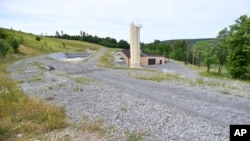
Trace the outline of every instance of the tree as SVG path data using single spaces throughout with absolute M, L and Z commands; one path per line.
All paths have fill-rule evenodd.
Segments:
M 211 71 L 210 70 L 211 65 L 215 63 L 217 58 L 216 57 L 214 54 L 214 47 L 212 43 L 210 42 L 208 42 L 204 47 L 204 59 L 205 57 L 204 62 L 207 67 L 207 72 Z
M 121 48 L 125 49 L 129 49 L 130 46 L 127 41 L 123 40 L 120 40 L 118 43 L 118 47 Z
M 186 60 L 187 56 L 186 58 L 187 54 L 187 44 L 186 40 L 170 40 L 170 42 L 169 40 L 164 48 L 165 54 L 167 51 L 168 57 L 172 58 L 176 60 L 183 61 L 185 62 L 187 59 Z
M 9 49 L 9 45 L 5 40 L 1 40 L 0 38 L 0 54 L 4 59 L 5 60 L 7 54 Z
M 56 35 L 56 37 L 60 37 L 60 34 L 57 30 L 56 33 L 55 37 Z
M 227 60 L 228 61 L 227 66 L 229 72 L 232 76 L 233 78 L 250 79 L 250 17 L 246 16 L 248 15 L 244 15 L 235 21 L 235 24 L 231 25 L 230 27 L 229 42 L 228 40 L 229 46 L 229 54 Z
M 225 28 L 219 32 L 216 38 L 215 53 L 218 59 L 218 65 L 219 63 L 218 72 L 220 75 L 222 70 L 224 64 L 225 64 L 227 60 L 228 50 L 228 45 L 227 41 L 229 36 L 229 32 L 227 28 Z
M 210 43 L 207 41 L 198 41 L 198 43 L 197 41 L 193 47 L 193 64 L 195 64 L 195 58 L 197 58 L 198 64 L 198 66 L 201 66 L 201 63 L 204 62 L 205 57 L 205 53 L 206 49 L 210 48 Z

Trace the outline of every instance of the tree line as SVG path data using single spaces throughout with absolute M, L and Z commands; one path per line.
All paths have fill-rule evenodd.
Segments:
M 51 37 L 63 39 L 74 40 L 84 41 L 86 42 L 98 44 L 106 47 L 115 48 L 129 49 L 129 47 L 130 47 L 128 42 L 124 40 L 117 41 L 116 39 L 109 37 L 102 38 L 95 35 L 95 36 L 88 34 L 81 30 L 80 33 L 80 35 L 69 35 L 61 31 L 61 33 L 57 31 L 56 30 L 55 36 L 49 36 Z
M 177 60 L 183 61 L 187 63 L 191 63 L 198 66 L 205 65 L 207 68 L 207 72 L 209 72 L 212 64 L 218 65 L 218 72 L 220 75 L 224 66 L 225 66 L 229 73 L 233 78 L 246 79 L 250 79 L 250 18 L 246 15 L 241 15 L 235 22 L 235 23 L 219 31 L 217 37 L 213 40 L 198 41 L 191 47 L 188 45 L 186 40 L 174 40 L 166 42 L 160 42 L 159 40 L 155 40 L 153 43 L 147 44 L 142 44 L 142 50 L 146 52 L 151 53 L 162 55 Z

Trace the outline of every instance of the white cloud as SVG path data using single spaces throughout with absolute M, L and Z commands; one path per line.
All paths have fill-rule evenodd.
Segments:
M 108 36 L 120 39 L 129 40 L 129 24 L 133 21 L 143 24 L 143 28 L 141 30 L 141 41 L 146 42 L 150 42 L 156 39 L 162 40 L 180 38 L 196 38 L 215 37 L 218 31 L 231 24 L 241 15 L 250 13 L 249 9 L 250 1 L 246 0 L 239 0 L 235 1 L 229 0 L 191 0 L 187 1 L 183 0 L 128 0 L 55 0 L 32 1 L 34 0 L 1 0 L 0 3 L 0 21 L 1 19 L 0 26 L 9 28 L 12 27 L 19 30 L 36 33 L 37 34 L 43 33 L 54 34 L 56 30 L 63 30 L 67 33 L 72 34 L 78 34 L 81 29 L 88 33 L 104 37 Z

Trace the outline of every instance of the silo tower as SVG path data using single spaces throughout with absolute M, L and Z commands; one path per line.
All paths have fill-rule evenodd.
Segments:
M 130 30 L 130 59 L 131 59 L 130 63 L 130 67 L 137 68 L 141 67 L 140 66 L 140 31 L 141 25 L 136 25 L 133 23 L 131 23 Z

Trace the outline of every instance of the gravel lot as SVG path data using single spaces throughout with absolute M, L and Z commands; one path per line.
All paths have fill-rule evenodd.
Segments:
M 168 80 L 159 82 L 135 79 L 133 76 L 138 74 L 149 75 L 154 72 L 139 70 L 111 69 L 101 68 L 95 65 L 98 58 L 104 53 L 105 49 L 102 49 L 96 56 L 92 57 L 86 62 L 81 62 L 75 63 L 59 61 L 50 57 L 52 55 L 34 57 L 18 61 L 12 64 L 9 70 L 12 74 L 13 78 L 19 83 L 21 87 L 28 95 L 37 96 L 46 101 L 60 106 L 64 106 L 71 121 L 77 123 L 82 121 L 83 117 L 88 116 L 92 120 L 102 119 L 106 125 L 113 126 L 108 135 L 106 135 L 104 140 L 117 139 L 125 140 L 128 133 L 135 133 L 143 137 L 143 140 L 161 141 L 170 140 L 193 140 L 198 141 L 202 140 L 207 141 L 216 140 L 220 141 L 229 140 L 229 124 L 250 124 L 250 91 L 246 88 L 250 85 L 241 83 L 240 87 L 230 86 L 225 81 L 225 85 L 221 86 L 207 85 L 202 85 L 190 83 L 191 80 L 186 81 L 180 80 Z M 50 71 L 44 69 L 49 64 L 57 69 Z

